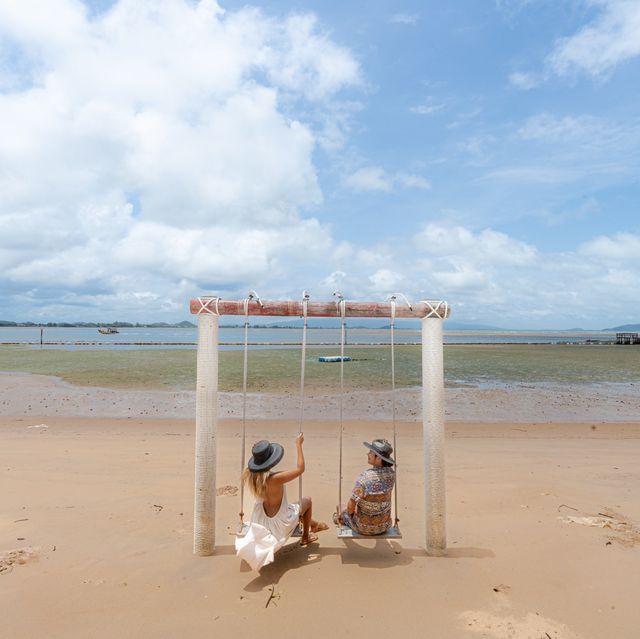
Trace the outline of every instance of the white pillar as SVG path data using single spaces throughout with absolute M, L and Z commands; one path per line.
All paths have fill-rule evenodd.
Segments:
M 203 312 L 198 317 L 197 381 L 196 390 L 195 479 L 194 530 L 194 554 L 204 556 L 213 555 L 215 544 L 216 457 L 217 401 L 218 379 L 218 315 Z
M 444 555 L 446 551 L 446 504 L 445 481 L 444 391 L 443 341 L 443 320 L 435 317 L 422 319 L 422 375 L 424 466 L 425 496 L 425 529 L 427 553 L 431 555 Z

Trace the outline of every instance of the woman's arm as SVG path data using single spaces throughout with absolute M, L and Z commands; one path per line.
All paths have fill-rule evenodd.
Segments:
M 304 436 L 302 432 L 296 437 L 297 457 L 297 465 L 295 469 L 277 472 L 270 476 L 270 480 L 282 484 L 286 483 L 300 476 L 305 470 L 305 462 L 302 444 L 303 446 Z

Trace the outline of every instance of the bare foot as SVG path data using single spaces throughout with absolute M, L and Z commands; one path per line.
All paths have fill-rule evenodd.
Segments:
M 301 538 L 300 543 L 301 546 L 306 546 L 317 541 L 318 541 L 318 536 L 315 534 L 310 532 L 308 536 L 309 537 L 305 537 Z
M 320 522 L 312 521 L 310 527 L 310 531 L 314 533 L 316 533 L 322 531 L 328 530 L 329 528 L 327 524 L 323 522 Z

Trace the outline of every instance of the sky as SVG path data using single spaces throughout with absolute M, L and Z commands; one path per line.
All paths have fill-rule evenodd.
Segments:
M 391 294 L 449 301 L 454 321 L 526 329 L 595 329 L 640 321 L 640 4 L 637 0 L 334 1 L 94 0 L 0 0 L 0 319 L 19 321 L 180 321 L 189 318 L 188 299 L 205 294 L 240 300 L 253 288 L 265 299 L 300 299 L 303 289 L 319 302 L 339 289 L 348 300 L 384 301 Z

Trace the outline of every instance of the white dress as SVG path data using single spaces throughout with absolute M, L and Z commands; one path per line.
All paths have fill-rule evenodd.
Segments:
M 300 507 L 298 503 L 288 503 L 286 489 L 283 485 L 283 495 L 281 504 L 277 513 L 272 518 L 266 515 L 262 501 L 256 501 L 252 514 L 248 530 L 245 536 L 236 538 L 235 546 L 237 551 L 237 556 L 248 562 L 252 569 L 258 571 L 264 566 L 274 561 L 274 553 L 286 543 L 299 521 Z

